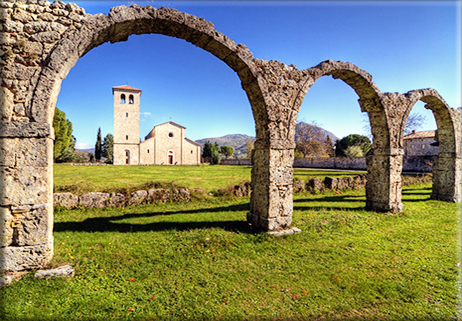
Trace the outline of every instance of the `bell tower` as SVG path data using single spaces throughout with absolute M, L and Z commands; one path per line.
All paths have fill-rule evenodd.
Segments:
M 140 130 L 140 102 L 141 90 L 127 85 L 117 86 L 112 88 L 114 100 L 114 165 L 139 165 Z

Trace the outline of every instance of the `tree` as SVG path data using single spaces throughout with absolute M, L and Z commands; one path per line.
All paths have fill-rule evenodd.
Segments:
M 334 145 L 329 135 L 328 135 L 325 140 L 324 143 L 325 151 L 327 156 L 331 157 L 335 156 L 335 152 Z
M 102 145 L 101 139 L 102 141 L 101 134 L 101 128 L 99 128 L 97 134 L 97 138 L 95 146 L 95 160 L 98 161 L 101 159 Z
M 104 139 L 103 141 L 102 148 L 102 156 L 107 158 L 107 159 L 109 163 L 113 163 L 113 141 L 114 143 L 113 135 L 111 134 L 107 134 Z
M 320 141 L 314 139 L 306 142 L 300 142 L 296 143 L 296 150 L 300 152 L 303 158 L 305 158 L 308 156 L 322 156 L 326 155 L 326 152 L 324 143 Z
M 220 153 L 224 155 L 226 158 L 231 157 L 234 155 L 234 148 L 230 146 L 225 146 L 227 145 L 220 147 Z
M 416 130 L 422 127 L 422 126 L 426 121 L 426 117 L 416 112 L 410 114 L 406 122 L 404 133 L 405 135 L 409 134 L 414 130 Z
M 72 123 L 66 118 L 66 114 L 59 109 L 60 108 L 55 107 L 55 111 L 53 121 L 53 126 L 55 133 L 55 137 L 53 153 L 54 161 L 57 162 L 65 162 L 74 160 L 75 146 L 75 139 L 72 135 L 73 128 L 72 127 Z
M 296 126 L 295 135 L 295 141 L 298 142 L 307 142 L 311 140 L 315 140 L 322 141 L 324 137 L 322 129 L 321 129 L 319 124 L 315 121 L 313 121 L 309 124 L 301 121 L 299 121 Z
M 346 157 L 361 157 L 365 156 L 364 152 L 361 146 L 357 145 L 353 145 L 355 146 L 349 146 L 344 152 Z
M 254 148 L 254 142 L 252 141 L 248 141 L 245 145 L 247 156 L 249 159 L 251 156 L 252 152 Z
M 209 159 L 211 164 L 219 164 L 221 160 L 221 158 L 219 150 L 220 150 L 217 144 L 218 143 L 213 144 L 209 141 L 206 141 L 202 152 L 202 157 L 205 159 Z
M 336 144 L 336 148 L 335 152 L 336 156 L 346 156 L 345 151 L 351 146 L 359 146 L 361 149 L 363 153 L 365 156 L 370 149 L 371 147 L 371 142 L 369 138 L 365 136 L 357 134 L 351 134 L 339 140 Z
M 329 137 L 324 139 L 324 135 L 323 131 L 315 121 L 314 121 L 309 124 L 302 122 L 298 122 L 296 126 L 295 132 L 295 136 L 297 156 L 305 158 L 309 156 L 314 156 L 318 157 L 323 156 L 329 156 L 329 144 L 333 144 Z M 333 151 L 333 145 L 332 148 Z
M 417 112 L 412 112 L 414 113 L 410 113 L 408 117 L 405 125 L 404 132 L 405 135 L 409 134 L 414 130 L 420 129 L 426 121 L 426 117 L 423 115 Z M 362 114 L 366 116 L 364 117 L 362 121 L 364 123 L 363 130 L 365 134 L 368 138 L 372 139 L 371 128 L 369 120 L 367 114 Z
M 205 158 L 210 158 L 212 157 L 212 153 L 213 145 L 210 141 L 207 140 L 204 144 L 204 146 L 202 152 L 202 157 Z

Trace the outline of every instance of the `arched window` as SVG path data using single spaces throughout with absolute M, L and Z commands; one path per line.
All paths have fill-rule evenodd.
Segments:
M 134 96 L 133 95 L 129 95 L 129 104 L 133 104 L 134 102 Z
M 147 149 L 147 153 L 150 153 L 150 151 L 151 150 Z
M 126 136 L 126 140 L 130 139 L 129 138 L 127 134 Z
M 128 113 L 126 113 L 126 118 L 128 118 Z
M 121 99 L 120 102 L 121 104 L 125 104 L 126 98 L 125 94 L 121 94 L 120 99 Z
M 125 164 L 130 164 L 130 152 L 129 150 L 125 150 Z

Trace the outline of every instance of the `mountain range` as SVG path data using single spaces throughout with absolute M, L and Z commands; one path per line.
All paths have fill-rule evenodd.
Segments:
M 232 134 L 230 135 L 226 135 L 221 137 L 207 138 L 196 140 L 197 144 L 198 142 L 203 147 L 206 141 L 209 141 L 214 144 L 216 143 L 220 146 L 225 146 L 225 145 L 233 147 L 235 151 L 235 156 L 244 155 L 246 154 L 245 144 L 249 141 L 255 141 L 255 137 L 241 134 Z M 308 132 L 315 136 L 317 140 L 324 141 L 329 135 L 333 143 L 340 139 L 331 132 L 324 129 L 318 126 L 311 125 L 307 123 L 303 122 L 298 122 L 295 129 L 295 137 L 296 141 L 300 141 L 303 134 Z

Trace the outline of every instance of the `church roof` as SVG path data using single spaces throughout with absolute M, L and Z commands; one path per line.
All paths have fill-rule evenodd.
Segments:
M 195 146 L 200 146 L 202 145 L 192 140 L 185 137 L 185 140 L 191 143 L 192 144 L 197 145 Z
M 187 128 L 183 126 L 174 122 L 170 121 L 154 126 L 156 127 L 161 126 L 166 124 L 170 124 L 178 127 L 186 129 Z
M 128 85 L 124 85 L 120 86 L 116 86 L 112 87 L 112 90 L 114 94 L 114 90 L 125 90 L 129 91 L 142 92 L 141 90 Z
M 413 133 L 404 136 L 403 139 L 409 139 L 426 138 L 435 138 L 435 130 L 428 131 L 424 131 L 416 132 L 415 130 L 411 132 Z

